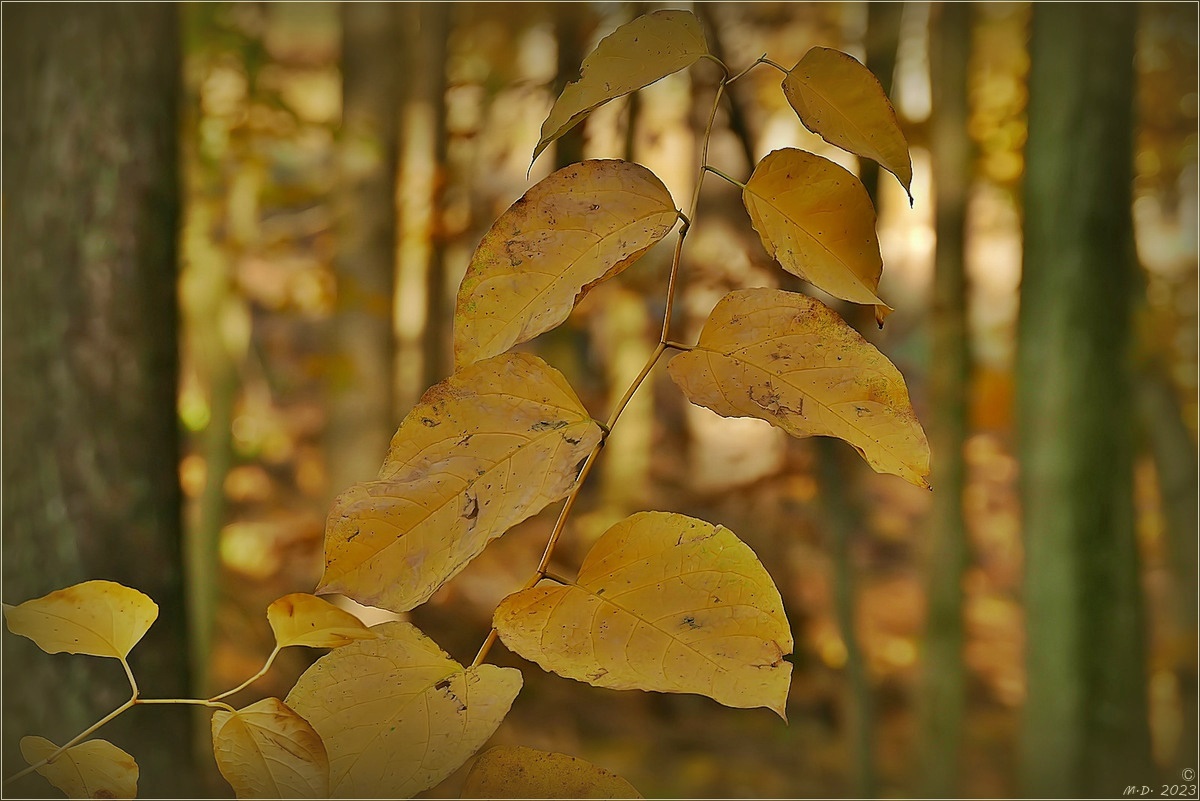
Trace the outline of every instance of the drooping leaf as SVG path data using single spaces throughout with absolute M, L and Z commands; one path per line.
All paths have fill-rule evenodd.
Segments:
M 795 437 L 820 435 L 838 437 L 853 446 L 876 471 L 895 474 L 918 486 L 927 488 L 930 457 L 928 442 L 912 408 L 902 375 L 889 360 L 827 307 L 811 297 L 779 290 L 759 288 L 731 292 L 717 304 L 704 326 L 695 350 L 674 356 L 667 369 L 689 400 L 726 417 L 755 417 L 769 421 Z
M 326 654 L 302 675 L 286 700 L 288 705 L 310 722 L 325 744 L 330 760 L 331 797 L 369 797 L 406 798 L 441 781 L 470 757 L 494 733 L 522 686 L 520 671 L 486 664 L 465 670 L 411 624 L 393 621 L 376 627 L 379 639 L 360 641 Z
M 214 757 L 221 773 L 233 788 L 238 798 L 327 798 L 329 794 L 329 759 L 320 737 L 309 723 L 277 698 L 266 698 L 235 712 L 219 710 L 213 714 L 211 725 Z
M 614 773 L 576 757 L 519 746 L 514 747 L 496 746 L 481 754 L 472 766 L 460 794 L 461 798 L 613 799 L 642 797 L 629 783 Z
M 505 351 L 561 324 L 593 285 L 619 274 L 670 231 L 678 216 L 669 191 L 652 172 L 638 164 L 619 160 L 590 160 L 562 168 L 535 185 L 494 223 L 477 248 L 459 288 L 454 333 L 455 362 L 458 368 Z
M 579 80 L 568 84 L 556 101 L 541 129 L 541 137 L 534 151 L 533 162 L 548 145 L 569 130 L 600 105 L 646 86 L 689 66 L 709 52 L 698 18 L 689 11 L 663 10 L 639 17 L 621 26 L 602 40 L 581 65 Z
M 602 435 L 561 374 L 533 355 L 513 353 L 478 362 L 430 389 L 399 427 L 377 480 L 356 485 L 337 498 L 328 518 L 325 539 L 326 567 L 318 592 L 340 592 L 360 602 L 401 612 L 421 604 L 484 549 L 488 542 L 568 492 L 581 464 Z
M 868 68 L 848 54 L 834 49 L 815 47 L 810 50 L 784 78 L 782 85 L 786 97 L 806 127 L 830 143 L 854 154 L 874 160 L 898 178 L 912 202 L 911 186 L 912 168 L 908 146 L 894 110 L 879 81 Z
M 495 611 L 494 624 L 505 646 L 549 671 L 601 687 L 702 694 L 734 708 L 768 707 L 783 716 L 792 665 L 783 659 L 794 645 L 779 593 L 753 552 L 728 529 L 678 514 L 649 512 L 636 514 L 614 525 L 597 541 L 583 562 L 576 584 L 563 586 L 546 582 L 506 597 Z
M 355 616 L 322 599 L 307 593 L 292 593 L 277 599 L 267 609 L 268 620 L 280 648 L 297 645 L 322 648 L 337 648 L 359 639 L 372 639 L 377 635 L 368 628 Z
M 158 616 L 158 605 L 143 593 L 111 581 L 93 580 L 71 586 L 15 606 L 5 606 L 3 610 L 8 627 L 14 633 L 31 639 L 43 650 L 49 653 L 63 652 L 124 659 L 140 640 Z
M 133 757 L 108 741 L 100 739 L 91 739 L 70 747 L 51 762 L 35 770 L 69 798 L 136 798 L 139 769 Z M 25 760 L 30 766 L 45 759 L 59 749 L 54 743 L 42 737 L 27 736 L 20 739 L 20 750 Z
M 742 193 L 744 204 L 767 252 L 787 271 L 844 300 L 862 304 L 875 304 L 879 321 L 891 310 L 876 294 L 882 269 L 882 260 L 875 230 L 875 213 L 865 188 L 855 176 L 831 161 L 798 149 L 785 148 L 773 152 L 760 161 Z

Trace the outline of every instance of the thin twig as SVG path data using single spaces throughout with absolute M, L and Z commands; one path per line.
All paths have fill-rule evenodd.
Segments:
M 8 784 L 30 774 L 56 759 L 63 753 L 133 706 L 137 701 L 136 694 L 124 703 L 61 746 L 48 756 L 4 780 L 4 784 Z
M 662 328 L 657 346 L 643 367 L 614 408 L 606 424 L 602 426 L 606 434 L 588 455 L 560 511 L 535 572 L 521 590 L 532 588 L 542 579 L 548 577 L 547 567 L 570 514 L 584 484 L 595 463 L 607 437 L 626 407 L 667 347 L 690 351 L 691 347 L 672 343 L 668 336 L 674 299 L 677 292 L 682 247 L 696 214 L 702 185 L 707 165 L 709 142 L 722 95 L 729 80 L 729 72 L 722 62 L 710 56 L 722 66 L 725 76 L 718 85 L 710 115 L 703 135 L 700 163 L 696 183 L 688 213 L 676 210 L 683 223 L 678 233 L 668 279 Z M 469 667 L 475 668 L 483 663 L 498 637 L 498 631 L 493 626 Z M 556 577 L 551 578 L 562 583 L 568 583 Z

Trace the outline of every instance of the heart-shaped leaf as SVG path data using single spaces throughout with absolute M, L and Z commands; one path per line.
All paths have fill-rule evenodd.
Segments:
M 561 374 L 533 355 L 513 353 L 478 362 L 431 388 L 400 426 L 377 480 L 356 485 L 337 498 L 328 518 L 325 539 L 326 567 L 318 592 L 340 592 L 360 602 L 401 612 L 418 606 L 467 565 L 494 538 L 567 493 L 574 482 L 581 462 L 599 441 L 601 433 Z
M 267 617 L 279 648 L 298 645 L 322 648 L 337 648 L 359 639 L 372 639 L 377 635 L 353 615 L 322 599 L 308 593 L 292 593 L 277 599 L 267 608 Z
M 541 129 L 541 137 L 535 148 L 532 161 L 551 143 L 568 131 L 600 105 L 641 88 L 689 66 L 709 52 L 699 21 L 691 12 L 679 10 L 663 10 L 641 16 L 621 26 L 602 40 L 581 65 L 579 80 L 568 84 L 554 104 Z
M 794 436 L 824 435 L 840 438 L 853 446 L 876 471 L 898 475 L 917 486 L 928 488 L 930 454 L 927 439 L 910 403 L 903 377 L 891 362 L 825 305 L 808 296 L 772 289 L 758 288 L 731 292 L 719 302 L 704 325 L 696 348 L 673 358 L 667 370 L 689 400 L 726 417 L 754 417 L 769 421 Z
M 846 301 L 876 305 L 876 317 L 881 321 L 891 310 L 876 294 L 882 270 L 882 260 L 875 230 L 875 213 L 865 188 L 855 176 L 831 161 L 798 149 L 786 148 L 772 152 L 759 163 L 743 191 L 743 202 L 767 252 L 787 271 Z
M 35 770 L 69 798 L 136 798 L 139 769 L 133 757 L 108 741 L 94 738 L 70 747 L 51 762 Z M 33 765 L 47 758 L 59 749 L 54 743 L 42 737 L 26 736 L 20 740 L 20 750 L 27 764 Z
M 460 798 L 502 799 L 514 798 L 559 799 L 594 799 L 643 798 L 629 783 L 614 773 L 576 757 L 519 746 L 514 747 L 496 746 L 481 754 L 473 764 L 460 794 Z
M 505 351 L 561 324 L 593 285 L 619 274 L 670 231 L 678 216 L 669 191 L 652 172 L 638 164 L 619 160 L 590 160 L 564 167 L 536 184 L 495 222 L 477 248 L 459 288 L 454 335 L 455 362 L 460 367 Z
M 493 733 L 512 704 L 522 684 L 520 671 L 486 664 L 465 670 L 411 624 L 393 621 L 376 627 L 379 639 L 359 641 L 326 654 L 302 675 L 286 700 L 288 705 L 310 722 L 325 744 L 330 760 L 330 790 L 333 797 L 406 798 L 438 783 L 465 762 Z
M 234 712 L 219 710 L 213 714 L 211 724 L 214 755 L 220 772 L 233 788 L 238 798 L 327 798 L 329 793 L 329 762 L 323 742 L 311 725 L 277 698 L 267 698 Z
M 143 593 L 111 581 L 95 580 L 81 583 L 14 606 L 4 606 L 3 610 L 7 625 L 12 632 L 32 640 L 43 650 L 49 653 L 63 652 L 124 659 L 144 635 L 158 615 L 158 605 Z
M 602 535 L 585 558 L 576 583 L 566 587 L 546 582 L 506 597 L 495 611 L 494 624 L 506 647 L 559 675 L 614 689 L 637 689 L 706 695 L 729 707 L 768 707 L 783 716 L 792 666 L 782 658 L 792 651 L 793 641 L 778 591 L 753 552 L 728 529 L 678 514 L 646 511 L 619 522 Z
M 848 54 L 834 49 L 814 47 L 784 77 L 782 87 L 786 97 L 806 127 L 830 143 L 859 156 L 873 159 L 898 178 L 912 202 L 911 187 L 912 169 L 908 145 L 899 125 L 895 111 L 879 81 L 868 68 Z

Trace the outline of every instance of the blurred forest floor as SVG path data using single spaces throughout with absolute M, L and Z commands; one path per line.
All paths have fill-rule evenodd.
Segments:
M 328 386 L 340 377 L 325 348 L 336 296 L 334 211 L 341 95 L 339 18 L 334 4 L 215 3 L 186 6 L 185 223 L 181 295 L 187 330 L 179 411 L 190 436 L 181 471 L 191 530 L 210 529 L 221 558 L 208 684 L 229 688 L 257 670 L 273 643 L 262 609 L 285 592 L 311 590 L 321 571 L 324 516 L 333 495 L 325 444 Z M 729 710 L 705 698 L 601 690 L 540 672 L 497 647 L 494 660 L 523 667 L 527 685 L 494 740 L 575 754 L 620 773 L 647 796 L 839 796 L 854 786 L 847 742 L 847 648 L 837 623 L 831 549 L 814 448 L 755 420 L 725 420 L 686 404 L 658 368 L 613 436 L 557 556 L 568 573 L 608 524 L 641 509 L 676 510 L 730 527 L 756 551 L 782 591 L 797 640 L 787 727 L 766 710 Z M 1021 545 L 1012 408 L 1014 335 L 1020 267 L 1020 214 L 1028 4 L 979 4 L 972 41 L 970 133 L 976 152 L 968 219 L 969 322 L 974 343 L 966 510 L 972 556 L 964 587 L 969 694 L 964 758 L 966 795 L 996 797 L 1014 794 L 1017 721 L 1024 696 Z M 556 14 L 549 4 L 450 4 L 445 64 L 415 63 L 405 82 L 444 67 L 441 107 L 410 97 L 401 112 L 395 411 L 397 425 L 433 375 L 446 375 L 446 329 L 427 326 L 428 303 L 447 308 L 475 244 L 500 212 L 550 169 L 544 156 L 527 180 L 528 159 L 558 78 Z M 1163 358 L 1194 443 L 1196 438 L 1196 10 L 1180 4 L 1144 4 L 1138 44 L 1139 114 L 1135 218 L 1148 293 L 1139 346 Z M 878 719 L 873 739 L 881 794 L 914 793 L 915 697 L 923 624 L 928 494 L 862 466 L 840 491 L 862 512 L 848 550 L 857 584 L 857 623 Z M 903 6 L 892 94 L 914 153 L 913 210 L 890 175 L 880 182 L 880 238 L 886 267 L 881 292 L 897 308 L 884 330 L 866 333 L 905 374 L 919 415 L 927 408 L 929 292 L 934 242 L 929 150 L 928 3 Z M 656 248 L 620 279 L 593 292 L 564 328 L 531 344 L 565 374 L 595 417 L 606 414 L 653 347 L 669 253 Z M 1195 632 L 1179 622 L 1155 466 L 1147 453 L 1137 463 L 1138 532 L 1148 613 L 1151 729 L 1157 764 L 1175 765 L 1185 716 L 1195 714 Z M 595 112 L 585 127 L 585 157 L 633 156 L 661 176 L 678 200 L 693 191 L 699 120 L 710 105 L 717 72 L 703 64 Z M 486 635 L 493 606 L 529 577 L 553 521 L 554 506 L 501 539 L 411 618 L 457 660 L 469 661 Z M 715 300 L 737 285 L 777 285 L 780 277 L 746 222 L 736 190 L 711 181 L 686 250 L 679 330 L 692 339 Z M 708 6 L 734 72 L 762 53 L 790 65 L 814 44 L 838 47 L 863 58 L 867 5 L 756 3 Z M 712 160 L 734 175 L 748 174 L 747 156 L 794 144 L 854 166 L 800 126 L 767 68 L 735 85 L 745 130 L 732 131 L 723 112 L 712 142 Z M 586 47 L 649 4 L 574 5 Z M 282 697 L 312 656 L 290 648 L 256 692 Z M 434 256 L 445 264 L 445 286 L 427 285 Z M 422 32 L 413 27 L 392 55 L 413 51 Z M 456 794 L 461 772 L 426 795 Z

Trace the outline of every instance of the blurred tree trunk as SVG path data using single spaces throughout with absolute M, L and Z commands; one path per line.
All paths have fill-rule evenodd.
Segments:
M 966 290 L 964 266 L 965 217 L 973 165 L 967 129 L 968 115 L 967 72 L 971 38 L 971 5 L 943 4 L 935 8 L 931 38 L 931 68 L 933 103 L 932 151 L 936 204 L 936 250 L 932 308 L 931 411 L 928 423 L 935 468 L 931 481 L 934 491 L 928 571 L 928 616 L 924 641 L 920 744 L 922 752 L 920 794 L 929 797 L 955 797 L 958 785 L 965 701 L 963 602 L 962 582 L 969 553 L 963 507 L 965 472 L 963 449 L 968 431 L 967 390 L 970 357 L 966 319 Z
M 868 15 L 865 47 L 866 51 L 866 65 L 879 80 L 888 96 L 892 96 L 892 86 L 897 60 L 904 3 L 873 0 L 868 3 Z M 878 164 L 871 159 L 863 158 L 859 160 L 859 175 L 870 196 L 878 207 L 878 186 L 880 171 Z M 873 312 L 870 307 L 863 307 L 869 317 Z
M 1171 649 L 1171 659 L 1179 682 L 1182 732 L 1175 750 L 1178 770 L 1191 767 L 1190 761 L 1197 750 L 1197 627 L 1197 452 L 1167 366 L 1161 357 L 1151 357 L 1139 370 L 1136 393 L 1143 433 L 1156 469 L 1173 590 L 1168 637 L 1177 645 Z
M 1027 697 L 1021 744 L 1023 792 L 1041 796 L 1116 795 L 1129 784 L 1149 784 L 1145 669 L 1140 590 L 1132 504 L 1132 444 L 1131 306 L 1136 295 L 1131 212 L 1133 61 L 1136 7 L 1131 4 L 1035 4 L 1033 13 L 1025 210 L 1025 243 L 1018 346 L 1018 398 L 1023 516 L 1026 545 Z
M 372 478 L 378 471 L 395 428 L 393 302 L 395 287 L 397 226 L 396 189 L 400 111 L 402 107 L 404 52 L 398 46 L 403 40 L 400 6 L 374 2 L 341 4 L 343 115 L 339 146 L 340 176 L 336 197 L 338 242 L 337 273 L 338 291 L 333 323 L 333 352 L 327 449 L 331 493 L 339 493 L 354 483 Z
M 180 62 L 177 8 L 170 5 L 78 5 L 68 8 L 31 4 L 4 8 L 3 194 L 5 219 L 3 291 L 4 600 L 13 604 L 86 579 L 110 579 L 146 592 L 160 605 L 159 620 L 130 658 L 145 694 L 160 697 L 187 694 L 188 680 L 178 483 L 176 249 L 179 210 L 177 157 Z M 26 640 L 7 635 L 4 644 L 4 759 L 8 774 L 23 764 L 15 745 L 22 735 L 36 734 L 62 743 L 130 697 L 128 683 L 116 662 L 42 653 Z M 135 728 L 126 714 L 102 732 L 134 755 L 141 765 L 141 787 L 147 796 L 188 794 L 188 710 L 163 708 Z M 22 795 L 50 790 L 39 777 L 5 788 Z
M 860 459 L 841 442 L 818 436 L 814 441 L 818 464 L 816 477 L 826 520 L 827 534 L 834 571 L 836 617 L 845 648 L 848 686 L 847 733 L 850 751 L 850 766 L 853 795 L 863 798 L 875 797 L 878 793 L 875 759 L 875 698 L 857 628 L 857 584 L 853 559 L 853 542 L 856 534 L 864 529 L 864 516 L 857 490 L 855 473 L 863 468 Z M 890 97 L 898 43 L 901 5 L 875 2 L 869 5 L 866 37 L 868 65 Z M 838 303 L 837 310 L 849 324 L 869 338 L 874 322 L 871 307 Z M 874 206 L 878 207 L 878 167 L 868 159 L 860 159 L 860 173 Z M 790 279 L 781 285 L 788 289 L 803 289 L 798 280 Z
M 452 313 L 446 284 L 445 253 L 446 245 L 442 219 L 443 194 L 447 179 L 447 162 L 448 144 L 446 110 L 446 70 L 451 20 L 451 3 L 424 2 L 419 4 L 418 18 L 419 28 L 415 51 L 419 57 L 416 70 L 414 100 L 428 111 L 433 145 L 433 182 L 430 195 L 429 259 L 426 268 L 426 323 L 424 335 L 424 386 L 428 387 L 447 377 L 452 372 L 452 361 L 449 350 L 452 328 Z
M 582 7 L 569 3 L 555 3 L 553 7 L 554 25 L 557 44 L 557 73 L 554 86 L 555 99 L 560 95 L 567 83 L 578 80 L 583 59 L 587 55 L 586 46 L 590 29 L 589 20 L 590 16 Z M 585 119 L 555 141 L 555 170 L 583 160 L 584 144 Z
M 591 354 L 591 336 L 585 325 L 575 316 L 543 335 L 538 340 L 541 355 L 557 367 L 581 396 L 603 395 L 609 386 L 604 371 L 593 368 L 596 357 Z M 595 16 L 585 4 L 557 3 L 549 7 L 550 19 L 553 23 L 557 47 L 556 58 L 556 73 L 553 88 L 556 99 L 567 83 L 578 79 L 582 60 L 587 54 L 586 45 L 596 22 Z M 584 159 L 584 130 L 588 123 L 586 118 L 557 140 L 549 152 L 553 154 L 552 171 Z

